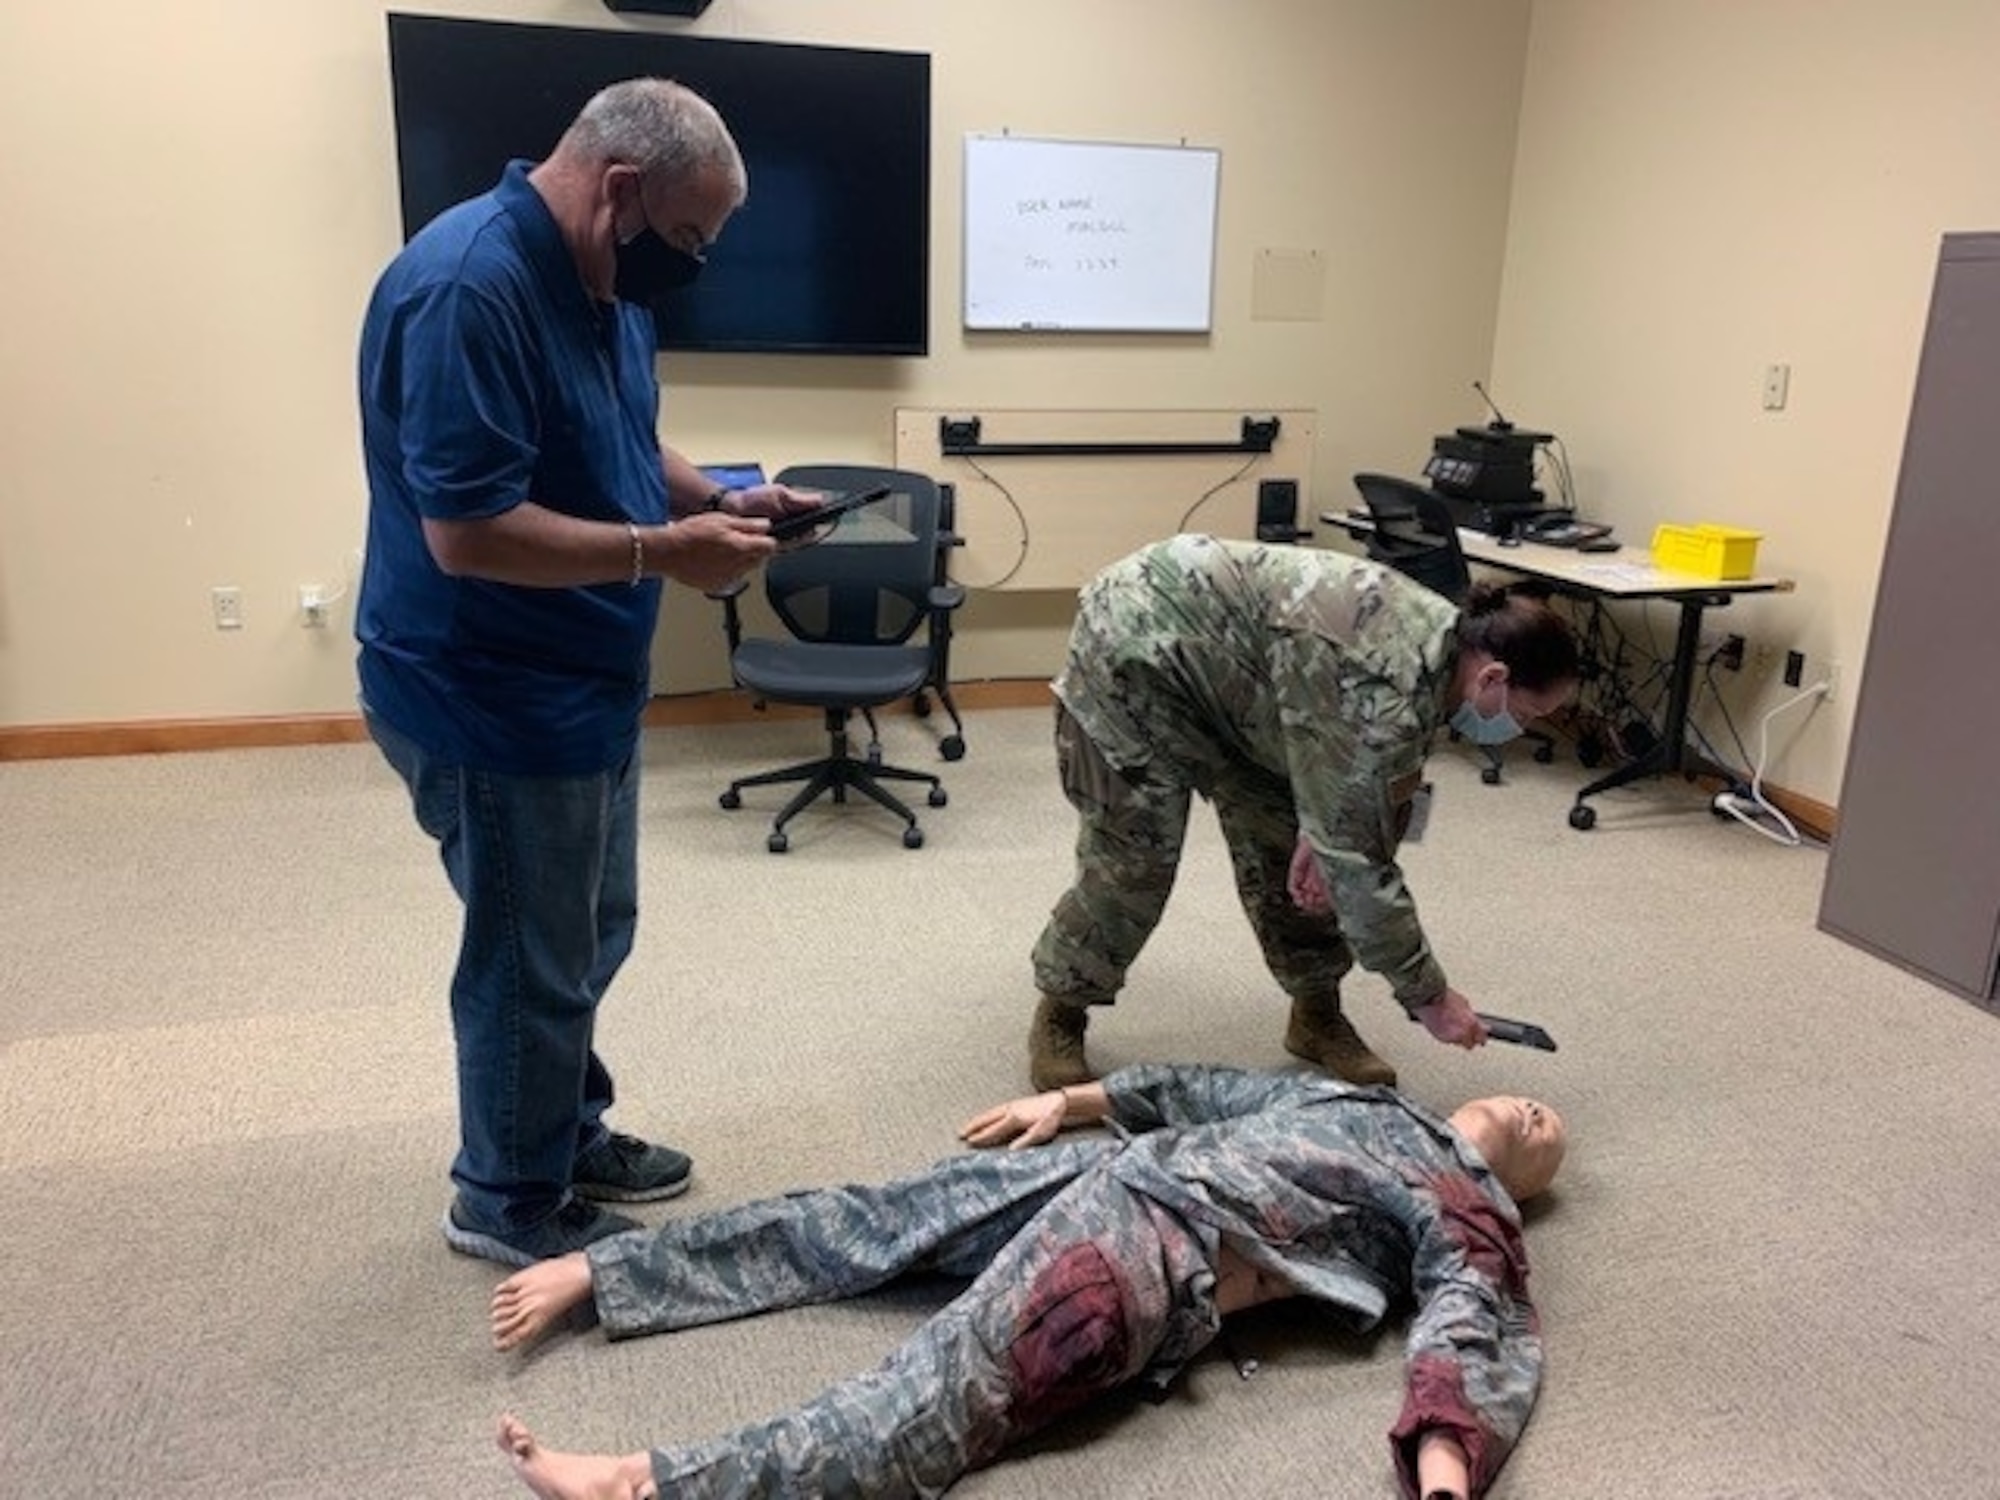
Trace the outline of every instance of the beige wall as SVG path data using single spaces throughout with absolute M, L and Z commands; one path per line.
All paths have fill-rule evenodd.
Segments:
M 1800 580 L 1797 593 L 1716 612 L 1713 627 L 1842 666 L 1841 699 L 1777 721 L 1772 779 L 1810 796 L 1835 799 L 1939 234 L 2000 226 L 1998 10 L 1987 0 L 1534 0 L 1259 0 L 1227 7 L 1205 0 L 716 0 L 697 33 L 924 50 L 934 57 L 933 355 L 923 361 L 672 356 L 664 431 L 700 456 L 889 459 L 897 406 L 1081 407 L 1307 409 L 1319 414 L 1308 505 L 1341 504 L 1353 468 L 1415 466 L 1440 426 L 1479 415 L 1465 383 L 1484 374 L 1517 420 L 1562 434 L 1588 508 L 1642 541 L 1657 521 L 1720 520 L 1766 531 L 1761 561 Z M 0 17 L 0 194 L 11 219 L 0 272 L 0 726 L 339 711 L 352 702 L 348 600 L 324 634 L 296 625 L 297 586 L 340 581 L 360 539 L 363 509 L 350 382 L 355 328 L 370 282 L 398 242 L 381 3 L 8 6 Z M 958 329 L 960 145 L 965 132 L 1212 143 L 1224 151 L 1214 334 L 1207 341 L 969 337 Z M 966 677 L 1049 670 L 1070 602 L 1057 594 L 974 597 L 954 663 Z M 1267 323 L 1250 317 L 1252 270 L 1259 250 L 1318 250 L 1329 269 L 1320 321 Z M 659 682 L 673 691 L 720 681 L 719 648 L 705 601 L 678 599 L 666 615 Z M 593 0 L 434 5 L 455 15 L 672 31 L 686 23 L 622 21 Z M 1788 695 L 1752 671 L 1727 687 L 1751 753 L 1760 714 Z M 221 582 L 245 590 L 247 628 L 214 631 L 207 596 Z M 1761 410 L 1762 369 L 1792 366 L 1789 409 Z
M 2000 229 L 1999 7 L 1985 0 L 1535 0 L 1494 374 L 1515 419 L 1561 432 L 1587 506 L 1641 539 L 1659 522 L 1719 521 L 1764 531 L 1759 564 L 1797 578 L 1797 592 L 1710 613 L 1712 629 L 1741 631 L 1753 646 L 1804 650 L 1810 682 L 1829 661 L 1841 667 L 1840 694 L 1832 704 L 1791 709 L 1772 725 L 1775 782 L 1823 801 L 1836 801 L 1940 235 L 1949 230 Z M 1761 716 L 1793 694 L 1772 674 L 1729 683 L 1734 716 L 1753 757 Z M 1762 409 L 1762 371 L 1772 362 L 1791 365 L 1790 401 L 1781 413 Z M 1658 635 L 1670 640 L 1671 618 L 1658 605 Z M 1725 747 L 1719 715 L 1701 717 Z
M 897 406 L 1104 407 L 1306 409 L 1320 415 L 1307 503 L 1344 502 L 1349 471 L 1420 459 L 1438 422 L 1470 416 L 1465 382 L 1491 362 L 1529 4 L 1404 0 L 718 0 L 698 23 L 623 19 L 593 0 L 433 4 L 422 8 L 481 17 L 929 51 L 934 60 L 933 354 L 922 360 L 675 356 L 664 362 L 666 436 L 698 457 L 889 460 Z M 351 385 L 356 324 L 373 278 L 400 241 L 380 0 L 193 0 L 123 4 L 6 6 L 0 17 L 0 104 L 9 231 L 0 252 L 0 726 L 334 712 L 352 707 L 351 596 L 326 633 L 299 628 L 298 585 L 340 582 L 361 539 L 364 508 Z M 958 327 L 960 158 L 964 133 L 1004 128 L 1021 134 L 1211 144 L 1223 150 L 1215 329 L 1209 340 L 965 336 Z M 966 677 L 1050 671 L 1071 601 L 1053 594 L 976 597 L 966 609 L 954 665 Z M 1328 267 L 1322 318 L 1311 322 L 1253 321 L 1250 276 L 1259 249 L 1318 250 Z M 721 681 L 719 630 L 704 600 L 679 598 L 666 614 L 658 684 L 669 691 Z M 244 590 L 246 628 L 214 630 L 208 592 L 220 583 Z

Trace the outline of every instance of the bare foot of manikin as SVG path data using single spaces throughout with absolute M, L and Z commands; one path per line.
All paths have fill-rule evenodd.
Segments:
M 541 1500 L 657 1500 L 649 1456 L 642 1452 L 621 1457 L 561 1453 L 542 1446 L 519 1420 L 510 1415 L 501 1417 L 496 1441 L 524 1483 Z
M 503 1351 L 531 1342 L 591 1295 L 592 1283 L 588 1260 L 581 1251 L 538 1262 L 517 1272 L 499 1284 L 491 1300 L 491 1323 L 494 1346 Z

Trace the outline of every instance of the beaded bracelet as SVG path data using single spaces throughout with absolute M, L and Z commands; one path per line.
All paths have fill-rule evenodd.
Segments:
M 630 543 L 631 553 L 631 564 L 628 586 L 635 589 L 644 581 L 644 555 L 642 538 L 638 526 L 632 521 L 628 519 L 625 523 Z

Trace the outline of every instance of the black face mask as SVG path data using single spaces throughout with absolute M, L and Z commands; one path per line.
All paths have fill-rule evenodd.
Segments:
M 615 246 L 614 295 L 621 300 L 650 307 L 670 292 L 687 286 L 696 280 L 705 264 L 702 258 L 671 246 L 647 224 L 630 240 Z

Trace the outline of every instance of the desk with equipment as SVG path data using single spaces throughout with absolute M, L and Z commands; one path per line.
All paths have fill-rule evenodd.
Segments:
M 1570 810 L 1569 824 L 1583 831 L 1595 826 L 1596 811 L 1586 799 L 1646 777 L 1688 772 L 1685 746 L 1690 706 L 1697 677 L 1702 616 L 1706 608 L 1727 606 L 1738 594 L 1789 592 L 1796 586 L 1789 578 L 1761 575 L 1723 580 L 1657 567 L 1650 554 L 1636 549 L 1629 555 L 1580 552 L 1577 547 L 1499 538 L 1484 531 L 1460 527 L 1458 537 L 1467 561 L 1508 571 L 1548 584 L 1561 593 L 1610 601 L 1661 600 L 1679 605 L 1679 620 L 1661 732 L 1644 753 L 1580 789 Z M 1375 526 L 1367 512 L 1323 512 L 1321 520 L 1360 538 Z

